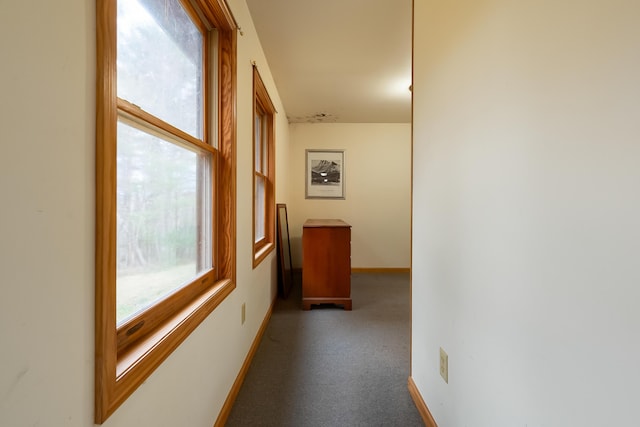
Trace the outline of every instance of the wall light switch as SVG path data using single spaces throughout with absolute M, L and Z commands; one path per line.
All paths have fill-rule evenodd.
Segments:
M 446 383 L 448 384 L 448 356 L 446 352 L 441 348 L 440 349 L 440 374 Z
M 246 305 L 244 302 L 241 307 L 241 324 L 244 325 L 246 317 Z

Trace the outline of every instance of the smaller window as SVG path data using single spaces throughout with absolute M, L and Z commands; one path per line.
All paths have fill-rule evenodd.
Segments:
M 253 214 L 253 241 L 254 268 L 274 249 L 275 243 L 275 187 L 274 183 L 275 171 L 274 119 L 275 109 L 255 65 L 254 68 L 253 78 L 254 98 L 254 145 Z

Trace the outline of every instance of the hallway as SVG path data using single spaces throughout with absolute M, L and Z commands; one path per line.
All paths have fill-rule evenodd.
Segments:
M 286 301 L 279 299 L 226 425 L 237 426 L 422 426 L 422 420 L 407 390 L 407 380 L 409 375 L 410 323 L 409 274 L 371 274 L 357 273 L 352 275 L 353 311 L 344 311 L 333 306 L 317 306 L 307 312 L 300 310 L 300 279 L 297 279 L 291 294 Z

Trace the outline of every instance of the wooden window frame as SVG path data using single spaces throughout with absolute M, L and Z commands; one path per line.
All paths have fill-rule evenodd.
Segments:
M 236 280 L 236 55 L 236 23 L 224 0 L 178 0 L 210 41 L 212 30 L 217 33 L 215 55 L 211 55 L 211 49 L 205 49 L 204 54 L 207 93 L 213 92 L 212 100 L 205 103 L 205 123 L 215 123 L 213 132 L 210 126 L 205 126 L 204 144 L 196 140 L 199 146 L 213 155 L 212 197 L 214 214 L 213 231 L 214 268 L 197 277 L 193 282 L 165 299 L 155 307 L 117 327 L 116 318 L 116 129 L 119 116 L 148 120 L 150 115 L 134 105 L 117 98 L 116 85 L 116 0 L 96 0 L 97 48 L 96 129 L 96 250 L 95 283 L 96 287 L 95 310 L 95 423 L 102 424 L 127 398 L 234 289 Z M 159 120 L 155 125 L 182 138 L 195 139 Z M 215 76 L 215 89 L 211 88 L 211 70 Z
M 253 263 L 253 268 L 257 267 L 275 248 L 275 115 L 276 111 L 256 66 L 254 64 L 253 72 L 253 181 Z M 265 237 L 256 242 L 256 180 L 257 176 L 265 180 L 265 209 L 264 216 L 265 222 L 264 227 Z M 265 143 L 260 145 L 265 147 L 266 153 L 256 151 L 256 120 L 259 114 L 265 121 L 264 131 L 259 134 L 265 139 Z M 256 159 L 258 155 L 266 155 L 266 173 L 256 170 Z

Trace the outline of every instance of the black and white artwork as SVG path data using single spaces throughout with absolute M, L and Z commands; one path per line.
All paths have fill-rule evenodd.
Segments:
M 345 199 L 345 179 L 344 150 L 306 150 L 306 189 L 305 194 L 306 198 L 314 198 Z

